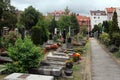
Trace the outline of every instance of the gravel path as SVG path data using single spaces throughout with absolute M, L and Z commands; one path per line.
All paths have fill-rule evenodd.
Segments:
M 92 67 L 91 65 L 92 69 L 92 80 L 120 80 L 120 66 L 118 66 L 118 64 L 111 58 L 109 54 L 107 54 L 107 52 L 102 48 L 101 47 L 93 37 L 92 39 L 90 39 L 91 44 L 92 58 Z

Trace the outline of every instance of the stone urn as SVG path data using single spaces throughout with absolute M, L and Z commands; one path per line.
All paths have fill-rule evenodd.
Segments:
M 73 63 L 71 62 L 67 62 L 66 64 L 66 68 L 71 69 L 72 69 L 73 65 Z
M 64 71 L 65 75 L 68 76 L 72 76 L 73 72 L 73 70 L 71 69 L 66 68 Z

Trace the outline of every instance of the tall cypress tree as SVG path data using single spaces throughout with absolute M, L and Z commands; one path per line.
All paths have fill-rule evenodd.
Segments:
M 113 15 L 112 22 L 112 26 L 110 28 L 110 35 L 111 35 L 115 32 L 120 32 L 120 30 L 118 26 L 118 24 L 117 15 L 116 10 Z
M 109 34 L 111 39 L 110 43 L 111 41 L 111 44 L 115 44 L 117 46 L 120 46 L 120 38 L 119 39 L 120 35 L 120 30 L 118 26 L 117 15 L 116 10 L 113 15 L 112 22 L 112 26 L 111 24 L 109 31 L 110 29 Z M 119 45 L 118 45 L 118 44 L 119 44 Z
M 73 30 L 74 28 L 74 33 L 76 36 L 77 32 L 78 34 L 80 29 L 79 24 L 77 20 L 76 15 L 76 14 L 73 13 L 71 16 L 71 26 Z

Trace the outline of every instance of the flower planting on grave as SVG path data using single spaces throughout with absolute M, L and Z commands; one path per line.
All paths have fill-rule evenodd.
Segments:
M 80 54 L 78 53 L 73 53 L 72 58 L 73 56 L 73 61 L 76 62 L 80 60 Z
M 72 69 L 73 65 L 73 61 L 71 60 L 66 60 L 66 68 Z
M 46 48 L 46 50 L 48 50 L 57 49 L 58 47 L 58 45 L 56 44 L 50 44 L 52 45 L 48 45 Z

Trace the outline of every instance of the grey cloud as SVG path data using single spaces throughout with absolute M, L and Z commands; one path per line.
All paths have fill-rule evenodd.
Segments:
M 71 11 L 83 14 L 88 14 L 90 10 L 95 10 L 99 9 L 102 10 L 106 8 L 107 7 L 120 7 L 120 0 L 11 0 L 12 5 L 13 5 L 17 8 L 21 10 L 25 10 L 23 9 L 26 8 L 31 5 L 41 12 L 44 13 L 50 12 L 56 10 L 64 10 L 66 7 L 67 5 Z

